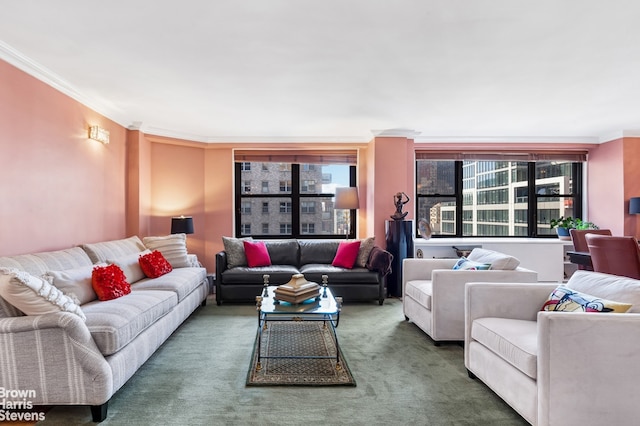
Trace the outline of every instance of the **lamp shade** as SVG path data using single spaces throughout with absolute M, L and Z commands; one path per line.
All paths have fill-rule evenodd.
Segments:
M 341 188 L 336 188 L 335 207 L 337 209 L 359 209 L 359 201 L 358 192 L 356 187 L 343 187 Z
M 631 197 L 629 203 L 629 214 L 640 214 L 640 197 Z
M 179 216 L 181 217 L 173 217 L 171 223 L 171 234 L 176 234 L 180 233 L 189 234 L 194 234 L 194 228 L 193 221 L 192 217 Z

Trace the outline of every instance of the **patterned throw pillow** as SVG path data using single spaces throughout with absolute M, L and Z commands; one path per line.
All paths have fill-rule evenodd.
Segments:
M 576 291 L 564 286 L 558 286 L 550 295 L 541 310 L 546 311 L 583 312 L 609 312 L 622 313 L 626 312 L 631 308 L 632 304 L 611 301 Z
M 332 262 L 332 266 L 340 267 L 348 269 L 352 269 L 357 259 L 361 243 L 358 239 L 355 241 L 341 241 L 339 245 L 335 256 Z
M 80 307 L 74 299 L 64 294 L 58 289 L 43 278 L 34 276 L 26 272 L 13 268 L 0 268 L 0 296 L 16 308 L 28 315 L 39 315 L 64 311 L 78 315 L 84 321 L 86 318 Z
M 243 241 L 253 241 L 252 237 L 241 238 L 241 239 L 230 237 L 226 237 L 224 236 L 222 237 L 224 249 L 227 259 L 227 267 L 232 268 L 240 266 L 247 266 L 247 260 L 246 256 Z
M 246 255 L 248 267 L 271 266 L 271 260 L 266 245 L 263 241 L 258 241 L 254 242 L 250 241 L 243 241 L 244 251 Z
M 172 271 L 172 266 L 164 257 L 159 251 L 155 250 L 152 252 L 139 257 L 138 261 L 141 268 L 145 275 L 150 278 L 156 278 L 168 273 Z
M 355 265 L 359 267 L 365 267 L 371 252 L 375 244 L 375 237 L 369 237 L 367 238 L 361 241 L 361 242 L 357 259 Z
M 127 282 L 123 271 L 116 264 L 112 264 L 105 266 L 95 266 L 92 273 L 92 286 L 97 295 L 99 300 L 104 301 L 115 299 L 130 293 L 131 291 L 131 285 Z
M 456 263 L 453 268 L 453 270 L 488 270 L 492 267 L 490 263 L 484 263 L 476 262 L 469 260 L 463 256 Z

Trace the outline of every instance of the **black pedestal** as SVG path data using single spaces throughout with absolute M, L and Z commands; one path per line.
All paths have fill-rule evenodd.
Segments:
M 402 297 L 402 263 L 404 258 L 413 258 L 413 222 L 404 220 L 400 221 L 387 220 L 385 225 L 386 241 L 386 250 L 390 252 L 393 256 L 391 273 L 386 277 L 387 287 L 387 295 L 391 297 Z

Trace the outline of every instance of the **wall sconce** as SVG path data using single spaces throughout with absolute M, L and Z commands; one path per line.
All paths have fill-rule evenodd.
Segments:
M 629 201 L 629 214 L 640 214 L 640 197 L 631 197 Z
M 179 216 L 181 217 L 173 217 L 171 223 L 171 234 L 176 234 L 180 233 L 189 234 L 194 234 L 194 226 L 192 217 Z
M 104 144 L 108 144 L 109 142 L 109 131 L 99 126 L 90 126 L 89 131 L 89 138 L 100 142 Z
M 359 202 L 358 191 L 356 187 L 343 187 L 341 188 L 336 188 L 335 205 L 334 204 L 335 209 L 344 209 L 349 210 L 347 233 L 347 239 L 351 233 L 351 209 L 359 209 Z

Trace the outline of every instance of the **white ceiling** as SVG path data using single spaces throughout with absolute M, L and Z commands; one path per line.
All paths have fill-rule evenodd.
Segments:
M 207 142 L 226 141 L 369 141 L 375 132 L 385 129 L 410 129 L 418 141 L 520 140 L 601 141 L 617 134 L 640 134 L 640 91 L 640 2 L 636 0 L 201 0 L 55 0 L 3 0 L 0 6 L 0 58 L 42 79 L 126 127 L 141 125 L 144 132 Z

